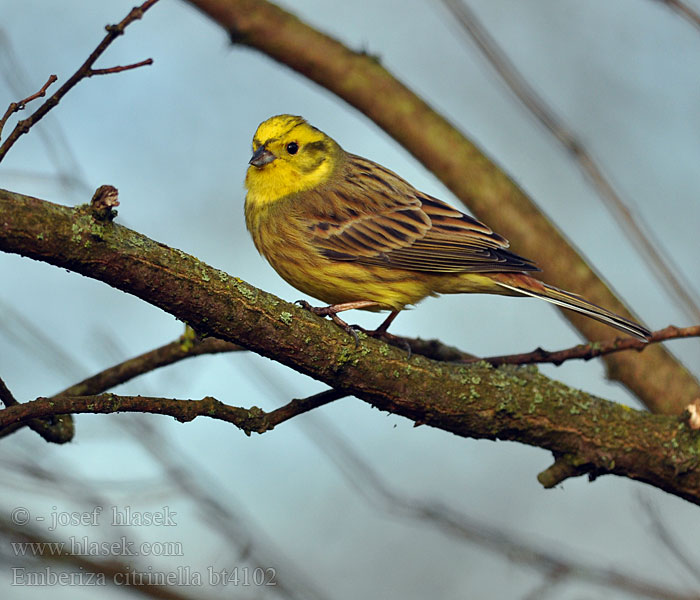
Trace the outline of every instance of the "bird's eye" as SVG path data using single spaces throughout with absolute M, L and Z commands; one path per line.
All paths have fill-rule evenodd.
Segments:
M 292 155 L 296 154 L 298 152 L 299 148 L 298 144 L 295 142 L 290 142 L 286 147 L 287 152 Z

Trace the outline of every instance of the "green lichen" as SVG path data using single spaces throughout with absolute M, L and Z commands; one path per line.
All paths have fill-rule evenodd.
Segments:
M 249 286 L 245 284 L 242 280 L 238 278 L 234 278 L 233 283 L 233 287 L 246 299 L 251 302 L 255 302 L 256 296 L 255 290 Z
M 99 222 L 93 221 L 90 227 L 90 235 L 94 237 L 99 239 L 103 239 L 105 231 L 104 224 Z
M 72 235 L 71 240 L 71 241 L 75 243 L 79 243 L 81 240 L 82 231 L 83 231 L 81 226 L 78 223 L 74 222 L 71 226 Z
M 290 312 L 286 312 L 286 311 L 281 313 L 279 317 L 281 321 L 285 324 L 289 326 L 292 322 L 293 320 L 293 316 Z
M 503 399 L 496 407 L 496 412 L 504 412 L 508 414 L 515 414 L 515 409 L 510 404 L 508 399 Z
M 337 365 L 342 366 L 356 360 L 353 356 L 353 352 L 349 348 L 348 346 L 342 346 L 338 354 Z
M 543 403 L 544 399 L 543 395 L 537 390 L 535 390 L 530 404 L 528 408 L 528 413 L 530 414 L 534 413 L 537 409 L 537 405 Z

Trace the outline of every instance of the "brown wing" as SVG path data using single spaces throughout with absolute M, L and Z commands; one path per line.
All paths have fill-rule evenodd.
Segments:
M 421 193 L 397 175 L 372 161 L 353 155 L 349 155 L 340 181 L 335 180 L 332 187 L 318 190 L 318 200 L 310 208 L 313 215 L 311 229 L 314 244 L 322 254 L 335 260 L 357 262 L 361 264 L 391 266 L 409 270 L 439 273 L 472 272 L 513 272 L 539 270 L 532 262 L 507 250 L 508 241 L 482 223 L 435 198 Z M 330 194 L 335 196 L 335 202 L 327 201 Z

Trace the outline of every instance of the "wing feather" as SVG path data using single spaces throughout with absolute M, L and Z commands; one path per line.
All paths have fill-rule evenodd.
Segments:
M 337 189 L 337 183 L 318 189 L 314 196 L 316 200 L 305 207 L 311 214 L 309 227 L 313 243 L 322 254 L 334 260 L 355 262 L 368 265 L 391 266 L 414 271 L 441 273 L 474 272 L 518 272 L 539 270 L 533 262 L 509 251 L 507 240 L 476 219 L 431 196 L 421 193 L 393 172 L 369 160 L 349 154 L 340 180 L 345 183 Z

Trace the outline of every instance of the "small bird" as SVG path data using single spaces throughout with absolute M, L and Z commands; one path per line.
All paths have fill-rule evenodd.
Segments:
M 508 241 L 484 224 L 440 200 L 417 190 L 401 177 L 381 165 L 343 150 L 334 140 L 299 116 L 277 115 L 259 124 L 253 139 L 253 153 L 245 179 L 246 188 L 245 213 L 247 227 L 258 250 L 287 282 L 301 291 L 330 305 L 323 307 L 306 307 L 321 315 L 328 315 L 343 328 L 350 328 L 336 313 L 352 309 L 392 312 L 373 334 L 383 335 L 398 312 L 430 295 L 453 293 L 481 293 L 536 297 L 578 312 L 646 341 L 651 333 L 645 327 L 591 303 L 577 295 L 543 283 L 527 273 L 539 270 L 533 262 L 508 250 Z

